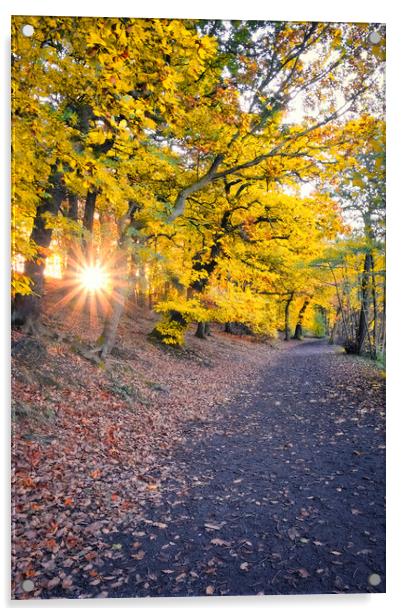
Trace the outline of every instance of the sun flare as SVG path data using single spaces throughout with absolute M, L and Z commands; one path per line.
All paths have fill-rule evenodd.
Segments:
M 82 286 L 89 292 L 94 292 L 104 290 L 108 287 L 109 277 L 107 273 L 102 267 L 98 265 L 93 266 L 88 266 L 83 269 L 80 274 L 80 281 Z

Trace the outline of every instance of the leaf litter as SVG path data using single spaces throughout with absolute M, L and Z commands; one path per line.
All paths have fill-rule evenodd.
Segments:
M 12 488 L 13 508 L 12 531 L 12 591 L 15 598 L 28 598 L 33 595 L 23 590 L 23 582 L 29 578 L 34 582 L 35 596 L 41 596 L 43 589 L 51 590 L 62 584 L 65 596 L 73 596 L 77 589 L 74 580 L 87 575 L 88 554 L 93 552 L 96 563 L 108 549 L 105 540 L 123 520 L 140 521 L 142 509 L 149 500 L 161 500 L 166 471 L 164 465 L 174 448 L 185 441 L 185 427 L 188 421 L 198 423 L 202 431 L 208 431 L 208 424 L 218 416 L 220 406 L 225 405 L 256 371 L 266 364 L 268 345 L 255 345 L 248 337 L 224 335 L 217 328 L 210 341 L 200 341 L 189 332 L 187 350 L 180 353 L 165 351 L 146 340 L 146 333 L 152 329 L 155 317 L 146 311 L 134 322 L 128 318 L 123 320 L 116 346 L 124 356 L 135 358 L 122 360 L 111 356 L 103 368 L 92 364 L 75 350 L 76 340 L 89 347 L 96 336 L 96 328 L 58 315 L 45 319 L 49 333 L 38 342 L 19 332 L 12 333 L 12 388 L 13 406 L 16 410 L 12 436 Z M 72 574 L 64 583 L 52 573 L 66 567 L 67 562 Z M 164 521 L 147 521 L 160 530 L 168 527 Z M 35 361 L 36 343 L 40 349 L 40 363 Z M 89 583 L 96 586 L 101 579 L 95 578 Z M 210 530 L 222 528 L 210 522 Z M 141 559 L 140 551 L 132 559 Z M 32 347 L 34 355 L 25 352 Z M 119 551 L 115 543 L 113 553 Z

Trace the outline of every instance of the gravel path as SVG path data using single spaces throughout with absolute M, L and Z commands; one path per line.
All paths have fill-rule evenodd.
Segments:
M 277 354 L 257 381 L 239 394 L 205 430 L 195 423 L 187 427 L 185 444 L 173 455 L 171 477 L 162 489 L 161 498 L 149 506 L 141 523 L 134 528 L 128 527 L 106 538 L 109 557 L 100 561 L 101 582 L 91 587 L 90 578 L 82 579 L 82 596 L 170 596 L 385 592 L 385 451 L 383 379 L 377 370 L 361 359 L 348 356 L 320 341 L 305 341 Z

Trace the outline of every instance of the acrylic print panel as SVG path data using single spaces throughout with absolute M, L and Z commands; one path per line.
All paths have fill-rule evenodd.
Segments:
M 384 160 L 384 25 L 371 23 L 342 23 L 20 16 L 12 18 L 12 320 L 12 465 L 12 597 L 19 599 L 208 596 L 385 592 L 384 353 L 385 349 L 384 250 L 385 173 Z

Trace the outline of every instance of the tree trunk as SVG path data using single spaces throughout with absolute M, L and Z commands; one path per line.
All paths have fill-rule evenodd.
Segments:
M 101 346 L 99 350 L 99 356 L 103 361 L 113 348 L 116 340 L 116 336 L 119 323 L 124 310 L 128 292 L 128 282 L 123 279 L 113 288 L 113 296 L 109 313 L 106 318 L 100 341 L 101 342 Z
M 136 202 L 130 201 L 127 213 L 118 221 L 119 231 L 119 237 L 115 263 L 114 266 L 114 283 L 111 295 L 110 308 L 106 317 L 102 334 L 100 340 L 101 346 L 94 350 L 93 353 L 97 352 L 102 360 L 112 351 L 115 343 L 117 331 L 121 317 L 124 311 L 127 299 L 130 293 L 129 276 L 129 268 L 127 250 L 129 242 L 131 242 L 128 231 L 135 225 L 134 215 L 138 211 L 139 207 Z M 126 223 L 127 216 L 130 221 L 128 225 Z
M 378 311 L 377 300 L 376 287 L 374 265 L 374 259 L 372 254 L 371 263 L 371 287 L 372 293 L 373 315 L 373 334 L 371 354 L 371 358 L 375 360 L 377 359 L 378 339 Z
M 328 344 L 333 345 L 335 341 L 335 336 L 337 329 L 339 316 L 341 312 L 341 308 L 342 307 L 338 306 L 333 326 L 330 332 L 329 341 L 328 339 Z
M 95 208 L 97 193 L 96 191 L 88 191 L 86 196 L 84 212 L 83 217 L 83 227 L 87 232 L 87 237 L 84 237 L 83 244 L 84 253 L 88 257 L 90 253 L 92 246 L 92 238 Z
M 210 334 L 210 327 L 208 322 L 198 322 L 196 332 L 195 331 L 195 336 L 201 339 L 207 339 L 207 338 Z
M 385 359 L 386 345 L 386 284 L 384 279 L 383 297 L 382 314 L 381 331 L 380 346 L 381 352 L 384 356 Z
M 99 341 L 101 345 L 95 350 L 101 359 L 105 359 L 107 355 L 111 352 L 115 343 L 118 326 L 124 310 L 129 291 L 127 254 L 124 248 L 124 237 L 121 237 L 113 268 L 114 272 L 113 279 L 113 288 L 110 295 L 109 304 L 109 308 L 106 316 L 102 333 Z
M 69 206 L 67 216 L 69 218 L 72 220 L 77 221 L 78 219 L 78 199 L 77 195 L 69 193 L 68 192 L 68 197 L 67 195 Z
M 302 340 L 303 336 L 303 323 L 305 312 L 310 302 L 310 299 L 305 299 L 303 304 L 299 312 L 296 326 L 294 334 L 293 339 Z
M 78 243 L 76 238 L 70 241 L 67 253 L 67 263 L 66 268 L 64 274 L 64 278 L 67 279 L 72 277 L 77 269 L 77 245 Z M 78 221 L 78 198 L 76 194 L 68 193 L 67 197 L 68 201 L 68 205 L 67 218 L 74 221 Z
M 184 343 L 184 337 L 188 324 L 187 319 L 177 310 L 172 310 L 164 316 L 161 322 L 157 324 L 151 333 L 150 336 L 169 346 L 182 346 Z M 186 292 L 187 296 L 201 295 L 208 284 L 211 275 L 217 264 L 216 258 L 220 250 L 220 245 L 213 245 L 208 261 L 204 262 L 200 261 L 199 255 L 195 256 L 192 269 L 197 272 L 201 272 L 205 275 L 192 282 Z M 196 334 L 200 338 L 206 337 L 205 336 Z
M 137 270 L 137 283 L 136 288 L 137 306 L 144 308 L 147 304 L 147 280 L 146 276 L 145 267 L 143 263 L 138 263 Z
M 289 316 L 290 306 L 294 296 L 294 292 L 291 292 L 285 304 L 285 336 L 284 340 L 289 342 L 290 336 L 290 329 Z
M 370 298 L 370 274 L 372 267 L 372 256 L 371 252 L 367 252 L 365 256 L 361 284 L 361 304 L 356 339 L 356 351 L 359 356 L 362 352 L 365 340 L 368 333 L 368 321 Z
M 22 326 L 25 331 L 35 333 L 37 326 L 37 322 L 40 316 L 41 310 L 41 304 L 44 287 L 44 272 L 46 260 L 46 254 L 50 244 L 52 236 L 52 229 L 46 227 L 45 214 L 51 214 L 56 215 L 65 196 L 65 192 L 62 182 L 62 177 L 60 173 L 54 172 L 50 178 L 48 193 L 49 196 L 43 200 L 37 208 L 33 224 L 30 240 L 38 247 L 39 257 L 25 263 L 25 274 L 29 277 L 32 282 L 31 286 L 32 294 L 28 295 L 17 294 L 13 301 L 12 320 L 13 325 Z
M 204 261 L 202 253 L 198 253 L 193 257 L 192 269 L 197 275 L 195 279 L 191 283 L 187 292 L 188 297 L 201 295 L 207 286 L 211 276 L 218 264 L 218 258 L 222 251 L 222 241 L 230 221 L 230 211 L 225 211 L 222 217 L 220 228 L 215 234 L 213 243 L 207 258 Z M 151 337 L 155 338 L 168 345 L 175 346 L 181 346 L 184 342 L 184 336 L 188 323 L 187 319 L 176 310 L 174 310 L 165 315 L 161 322 L 159 322 L 151 333 Z

